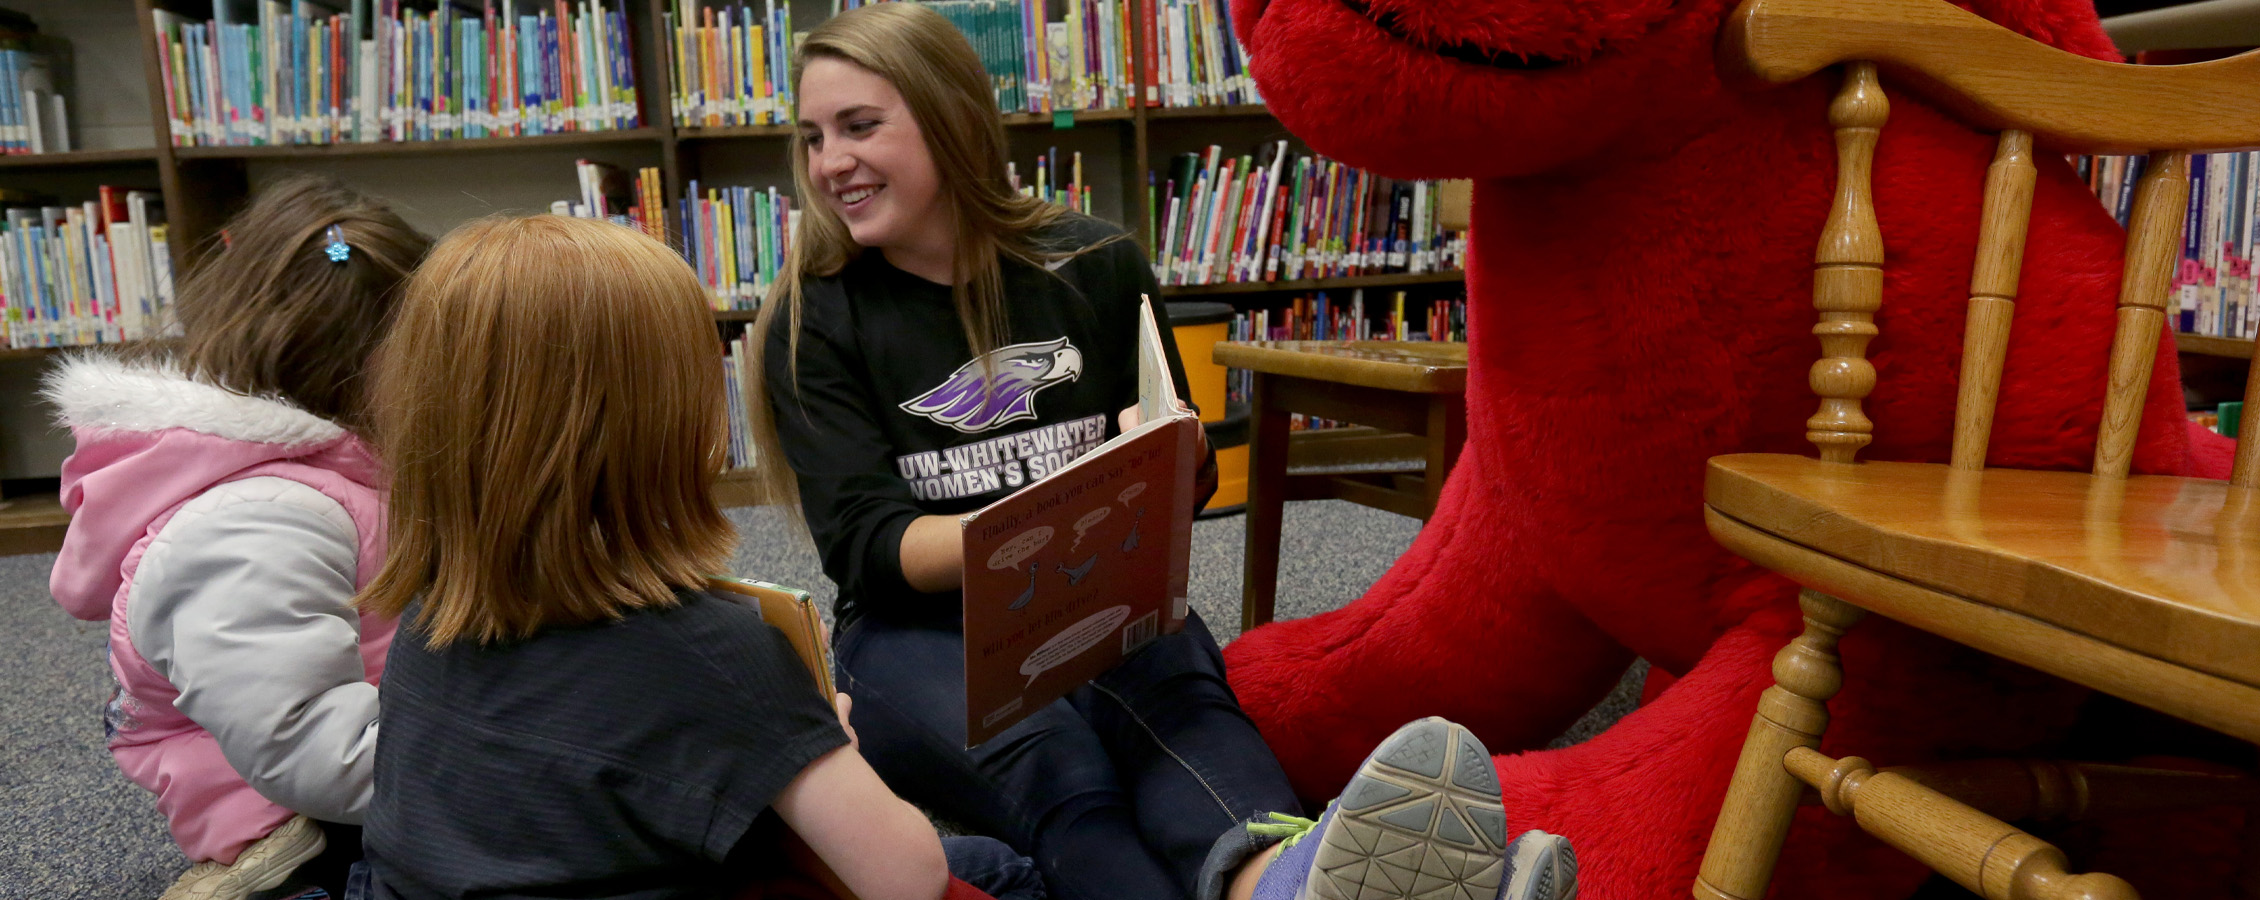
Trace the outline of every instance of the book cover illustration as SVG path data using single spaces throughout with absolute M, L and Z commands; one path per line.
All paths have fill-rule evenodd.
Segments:
M 1200 423 L 1177 401 L 1149 309 L 1141 342 L 1141 424 L 1051 475 L 963 519 L 964 572 L 963 611 L 967 707 L 967 746 L 977 745 L 1113 667 L 1160 634 L 1176 632 L 1183 625 Z

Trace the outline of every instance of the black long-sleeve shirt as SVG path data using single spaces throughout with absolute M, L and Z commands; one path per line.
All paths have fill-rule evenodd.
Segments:
M 837 616 L 842 628 L 862 614 L 904 623 L 954 627 L 962 613 L 957 591 L 929 594 L 911 588 L 900 569 L 900 543 L 909 523 L 920 515 L 966 513 L 983 507 L 1092 450 L 1119 432 L 1115 414 L 1137 402 L 1137 311 L 1141 292 L 1154 298 L 1174 379 L 1184 397 L 1185 375 L 1150 266 L 1137 245 L 1125 238 L 1061 262 L 1053 272 L 1008 259 L 1002 262 L 1008 326 L 1007 344 L 991 352 L 991 377 L 973 355 L 959 324 L 949 288 L 892 267 L 878 251 L 865 251 L 834 276 L 805 281 L 796 373 L 791 369 L 783 320 L 767 339 L 768 396 L 785 456 L 797 475 L 802 508 L 829 577 L 839 585 Z M 1064 252 L 1096 244 L 1120 230 L 1090 217 L 1069 214 L 1038 236 L 1045 245 Z M 991 401 L 982 403 L 984 380 L 992 383 Z

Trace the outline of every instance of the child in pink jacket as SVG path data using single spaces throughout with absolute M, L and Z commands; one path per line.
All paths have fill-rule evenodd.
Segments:
M 127 776 L 155 794 L 177 844 L 194 863 L 166 898 L 232 898 L 309 879 L 339 895 L 344 864 L 359 856 L 358 828 L 370 799 L 380 676 L 394 623 L 356 613 L 351 598 L 381 565 L 386 541 L 379 465 L 361 439 L 363 370 L 391 317 L 400 284 L 425 253 L 429 241 L 387 208 L 333 183 L 297 179 L 268 188 L 222 232 L 226 242 L 185 281 L 176 304 L 180 338 L 67 360 L 47 378 L 46 391 L 77 444 L 62 474 L 62 504 L 74 515 L 51 578 L 52 595 L 74 617 L 110 620 L 109 661 L 119 687 L 105 713 L 110 749 Z

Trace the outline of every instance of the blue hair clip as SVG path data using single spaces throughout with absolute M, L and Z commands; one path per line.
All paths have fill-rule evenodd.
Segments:
M 341 227 L 333 223 L 328 229 L 329 242 L 325 248 L 325 252 L 329 260 L 338 263 L 346 262 L 350 255 L 351 248 L 344 240 Z

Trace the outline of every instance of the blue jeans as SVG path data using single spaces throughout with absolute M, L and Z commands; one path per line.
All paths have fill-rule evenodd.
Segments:
M 941 839 L 950 874 L 998 900 L 1046 900 L 1042 880 L 1029 861 L 994 839 L 978 837 L 950 837 Z M 370 871 L 365 862 L 356 861 L 352 865 L 341 900 L 370 900 L 375 896 Z
M 902 625 L 865 616 L 841 633 L 836 654 L 840 684 L 855 699 L 851 715 L 864 755 L 898 794 L 962 825 L 998 838 L 1037 862 L 1054 897 L 1064 900 L 1166 900 L 1191 896 L 1207 854 L 1220 834 L 1266 812 L 1301 812 L 1284 772 L 1226 683 L 1219 649 L 1196 613 L 1179 634 L 1161 637 L 1114 669 L 971 751 L 963 749 L 965 713 L 962 634 L 956 630 Z
M 998 900 L 1047 900 L 1043 880 L 1031 861 L 991 837 L 942 837 L 942 843 L 950 874 Z

